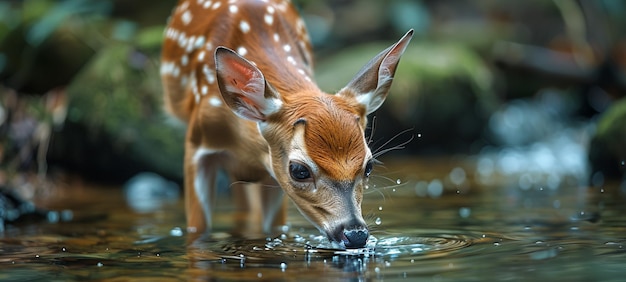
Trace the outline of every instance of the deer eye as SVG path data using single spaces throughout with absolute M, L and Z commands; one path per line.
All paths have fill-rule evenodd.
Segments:
M 366 165 L 365 169 L 364 174 L 365 177 L 369 177 L 373 169 L 373 161 L 371 160 L 369 160 Z
M 290 162 L 289 166 L 289 170 L 291 178 L 296 181 L 301 182 L 311 180 L 311 173 L 308 167 L 305 165 L 301 163 L 297 162 Z

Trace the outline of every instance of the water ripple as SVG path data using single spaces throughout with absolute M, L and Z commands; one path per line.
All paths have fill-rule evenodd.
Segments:
M 303 261 L 335 259 L 339 257 L 393 259 L 403 258 L 420 259 L 427 257 L 437 257 L 446 255 L 477 243 L 492 242 L 502 237 L 480 234 L 429 231 L 428 233 L 403 234 L 402 236 L 385 235 L 379 237 L 371 236 L 366 247 L 357 249 L 340 250 L 332 248 L 332 244 L 323 237 L 316 235 L 303 236 L 299 235 L 282 235 L 276 238 L 245 239 L 229 238 L 222 238 L 218 240 L 208 240 L 197 246 L 227 260 L 233 260 L 251 262 L 264 262 L 268 263 L 290 261 Z

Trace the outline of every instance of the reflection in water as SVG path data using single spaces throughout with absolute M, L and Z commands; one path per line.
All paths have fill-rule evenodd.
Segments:
M 422 279 L 446 281 L 473 280 L 555 280 L 584 281 L 621 279 L 626 258 L 624 234 L 626 206 L 626 196 L 620 188 L 620 183 L 605 182 L 602 187 L 587 187 L 562 181 L 557 189 L 536 185 L 527 189 L 518 179 L 495 174 L 490 184 L 482 183 L 473 159 L 459 161 L 437 160 L 387 163 L 388 171 L 379 168 L 379 181 L 372 184 L 365 196 L 363 212 L 371 228 L 371 237 L 367 248 L 343 251 L 332 249 L 326 240 L 291 206 L 287 225 L 268 238 L 251 236 L 244 238 L 231 235 L 233 210 L 228 201 L 218 201 L 215 233 L 192 242 L 182 226 L 184 219 L 182 200 L 161 202 L 159 209 L 137 210 L 127 204 L 121 190 L 113 188 L 75 187 L 61 193 L 57 202 L 48 199 L 44 206 L 53 210 L 70 209 L 74 215 L 71 221 L 30 223 L 9 226 L 0 235 L 0 281 L 61 280 L 127 280 L 142 279 L 147 281 L 188 280 L 344 280 L 348 281 Z M 381 182 L 393 185 L 384 187 Z
M 289 235 L 283 234 L 276 238 L 247 239 L 225 238 L 221 235 L 219 239 L 203 239 L 193 243 L 189 253 L 197 255 L 193 267 L 207 270 L 238 271 L 244 270 L 251 271 L 258 269 L 257 276 L 266 278 L 268 269 L 286 272 L 298 271 L 304 269 L 322 269 L 326 278 L 367 277 L 374 277 L 381 278 L 388 268 L 407 274 L 414 273 L 419 261 L 452 255 L 457 251 L 474 244 L 484 244 L 494 242 L 502 242 L 501 238 L 490 237 L 483 235 L 454 234 L 450 231 L 439 231 L 429 230 L 430 233 L 423 235 L 419 233 L 377 238 L 371 235 L 367 247 L 360 249 L 336 250 L 329 248 L 331 244 L 325 237 L 311 234 L 305 237 L 297 234 Z M 318 277 L 319 273 L 312 272 L 310 277 Z M 211 252 L 214 256 L 202 258 Z M 306 278 L 306 274 L 300 273 L 299 276 Z

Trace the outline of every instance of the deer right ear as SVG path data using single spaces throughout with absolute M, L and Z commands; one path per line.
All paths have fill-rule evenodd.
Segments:
M 232 110 L 236 114 L 241 117 L 257 122 L 265 122 L 268 116 L 279 111 L 282 106 L 282 101 L 277 91 L 265 80 L 263 75 L 259 69 L 250 62 L 232 50 L 221 46 L 216 49 L 215 54 L 216 77 L 220 91 L 224 101 Z
M 347 86 L 338 92 L 339 95 L 355 98 L 360 104 L 364 106 L 366 114 L 370 114 L 380 107 L 385 99 L 391 86 L 391 83 L 401 56 L 404 52 L 413 35 L 413 30 L 411 29 L 396 43 L 378 54 L 364 66 Z

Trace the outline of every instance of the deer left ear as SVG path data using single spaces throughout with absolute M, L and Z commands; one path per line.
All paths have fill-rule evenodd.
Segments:
M 223 99 L 233 112 L 239 116 L 257 122 L 265 122 L 268 116 L 279 111 L 282 106 L 282 101 L 278 92 L 265 80 L 261 71 L 255 66 L 247 60 L 236 53 L 232 50 L 219 46 L 215 52 L 216 76 L 219 88 L 222 95 Z
M 357 74 L 348 85 L 338 92 L 338 95 L 355 98 L 358 102 L 364 106 L 366 110 L 366 114 L 370 114 L 379 108 L 383 103 L 389 91 L 399 61 L 401 56 L 404 52 L 413 35 L 413 30 L 411 29 L 396 43 L 380 53 L 368 62 Z

